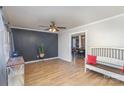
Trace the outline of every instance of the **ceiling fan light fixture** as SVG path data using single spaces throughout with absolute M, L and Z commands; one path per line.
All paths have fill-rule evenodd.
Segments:
M 52 20 L 51 25 L 47 26 L 44 26 L 40 25 L 40 27 L 49 27 L 46 29 L 45 30 L 52 32 L 56 32 L 61 30 L 59 29 L 66 29 L 66 27 L 64 27 L 56 26 L 55 22 L 53 21 Z
M 49 31 L 52 32 L 56 32 L 56 29 L 54 28 L 50 28 Z
M 56 29 L 54 28 L 53 27 L 52 32 L 56 32 Z
M 52 29 L 50 27 L 49 31 L 52 32 Z

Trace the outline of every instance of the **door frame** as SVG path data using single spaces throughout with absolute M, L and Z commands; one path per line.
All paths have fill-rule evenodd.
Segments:
M 82 33 L 86 34 L 85 35 L 85 63 L 86 65 L 87 54 L 88 50 L 87 41 L 87 34 L 88 30 L 83 30 L 85 31 L 81 31 L 70 33 L 69 36 L 69 52 L 70 62 L 72 62 L 72 55 L 71 44 L 72 42 L 71 41 L 72 35 Z

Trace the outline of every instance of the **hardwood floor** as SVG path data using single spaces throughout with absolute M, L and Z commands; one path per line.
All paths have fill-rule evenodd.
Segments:
M 55 60 L 46 61 L 42 62 L 27 64 L 25 66 L 25 85 L 29 85 L 36 86 L 34 85 L 51 86 L 68 86 L 68 85 L 71 86 L 76 85 L 74 86 L 81 85 L 86 85 L 84 86 L 90 85 L 94 85 L 96 86 L 101 85 L 105 86 L 114 85 L 112 86 L 116 85 L 117 86 L 124 85 L 124 83 L 114 79 L 110 78 L 106 78 L 102 75 L 92 71 L 84 72 L 84 67 L 83 62 L 78 62 L 75 64 L 67 62 L 64 61 L 59 59 L 55 59 Z

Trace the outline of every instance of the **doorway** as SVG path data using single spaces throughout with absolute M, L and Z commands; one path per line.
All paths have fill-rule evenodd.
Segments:
M 86 36 L 85 32 L 80 32 L 82 33 L 75 33 L 71 35 L 71 52 L 72 62 L 75 64 L 77 64 L 81 66 L 84 66 L 85 62 L 85 58 L 86 48 Z

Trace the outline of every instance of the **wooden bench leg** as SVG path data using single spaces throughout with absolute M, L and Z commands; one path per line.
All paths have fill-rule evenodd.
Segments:
M 87 68 L 85 66 L 84 70 L 85 74 L 87 72 Z

